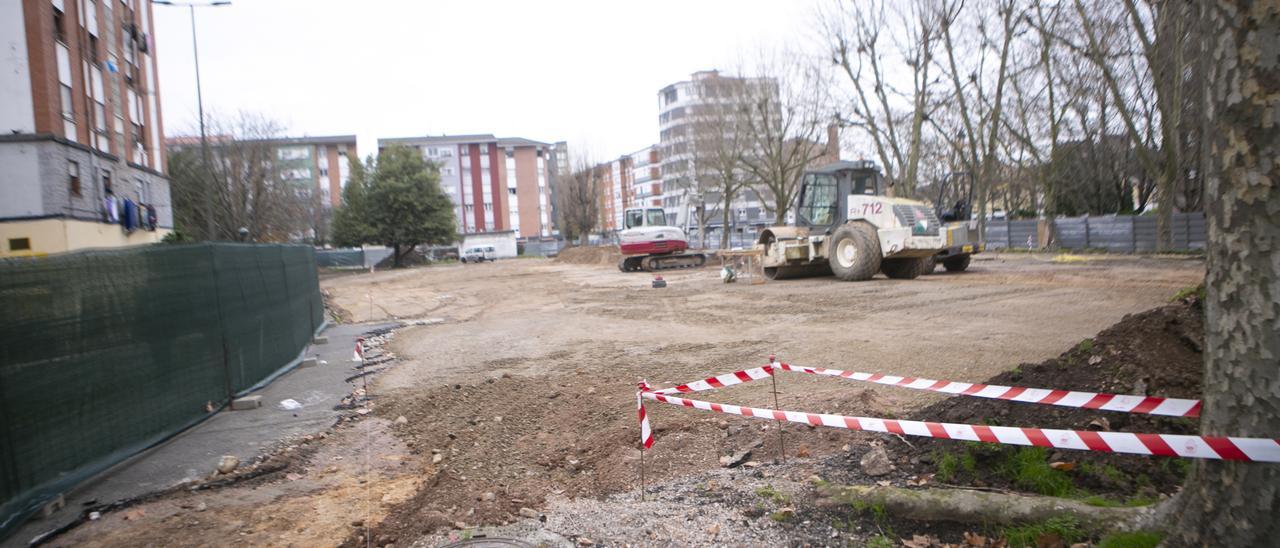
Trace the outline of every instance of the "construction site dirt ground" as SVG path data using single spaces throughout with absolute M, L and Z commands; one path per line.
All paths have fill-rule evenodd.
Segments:
M 486 530 L 535 540 L 537 528 L 559 529 L 548 538 L 611 544 L 757 543 L 793 541 L 796 533 L 766 518 L 752 522 L 752 506 L 711 508 L 684 502 L 681 479 L 697 475 L 699 488 L 739 481 L 752 486 L 777 473 L 777 483 L 803 484 L 806 460 L 885 441 L 874 434 L 790 426 L 785 430 L 789 469 L 728 477 L 720 458 L 754 448 L 753 460 L 770 462 L 778 453 L 777 425 L 657 404 L 648 405 L 658 441 L 645 455 L 651 502 L 637 502 L 639 460 L 635 386 L 641 378 L 658 388 L 764 364 L 771 354 L 791 364 L 976 382 L 1027 363 L 1044 361 L 1128 315 L 1164 304 L 1179 290 L 1203 282 L 1204 264 L 1197 258 L 984 254 L 963 274 L 939 273 L 917 279 L 845 283 L 830 277 L 771 282 L 723 284 L 717 267 L 663 273 L 668 287 L 650 288 L 651 274 L 620 272 L 613 266 L 528 259 L 339 275 L 321 281 L 330 304 L 351 321 L 444 320 L 400 329 L 384 350 L 396 356 L 395 364 L 369 379 L 373 412 L 314 441 L 286 476 L 139 505 L 134 512 L 84 525 L 57 542 L 71 544 L 219 545 L 235 541 L 276 545 L 363 544 L 370 526 L 369 544 L 428 545 Z M 936 394 L 802 375 L 778 377 L 779 404 L 784 409 L 878 417 L 904 417 L 942 397 Z M 757 382 L 707 393 L 706 400 L 772 408 L 771 383 Z M 829 544 L 851 542 L 836 531 Z M 681 537 L 674 529 L 695 530 L 695 537 Z M 584 508 L 609 499 L 616 506 Z M 757 532 L 733 537 L 734 527 Z

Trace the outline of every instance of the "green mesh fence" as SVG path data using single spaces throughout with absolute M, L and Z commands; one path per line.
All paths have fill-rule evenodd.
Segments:
M 0 260 L 0 434 L 0 539 L 5 537 L 48 500 L 114 464 L 208 417 L 207 405 L 219 408 L 234 396 L 253 390 L 293 365 L 324 320 L 313 249 L 306 246 L 276 245 L 203 244 L 76 252 L 42 258 Z

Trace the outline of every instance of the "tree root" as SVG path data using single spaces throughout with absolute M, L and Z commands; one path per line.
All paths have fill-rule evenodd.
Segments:
M 882 508 L 887 514 L 916 520 L 1009 525 L 1042 522 L 1055 517 L 1073 517 L 1081 527 L 1092 532 L 1127 531 L 1135 529 L 1140 519 L 1152 510 L 1141 508 L 1094 507 L 1078 501 L 1053 497 L 978 491 L 966 489 L 907 489 L 894 487 L 825 485 L 818 488 L 821 505 Z

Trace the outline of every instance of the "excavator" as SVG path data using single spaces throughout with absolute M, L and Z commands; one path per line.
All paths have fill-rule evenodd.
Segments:
M 667 223 L 663 208 L 629 208 L 624 211 L 624 228 L 619 234 L 619 248 L 623 256 L 618 265 L 622 272 L 653 271 L 699 267 L 704 265 L 706 261 L 705 253 L 688 253 L 688 242 L 684 231 Z

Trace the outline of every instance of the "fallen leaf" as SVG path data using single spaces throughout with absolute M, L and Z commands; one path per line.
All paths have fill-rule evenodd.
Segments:
M 140 519 L 146 515 L 146 511 L 143 509 L 133 509 L 125 512 L 123 519 L 125 520 L 136 521 Z
M 1046 533 L 1039 536 L 1036 541 L 1036 548 L 1065 548 L 1065 545 L 1061 537 L 1053 533 Z
M 969 532 L 965 532 L 963 536 L 965 544 L 969 546 L 979 547 L 983 547 L 987 545 L 987 538 L 984 536 Z
M 913 535 L 912 539 L 901 539 L 903 546 L 907 548 L 928 548 L 937 543 L 937 539 L 931 536 L 921 535 Z
M 1064 472 L 1073 470 L 1076 464 L 1069 462 L 1051 462 L 1049 465 L 1052 469 L 1059 470 Z

